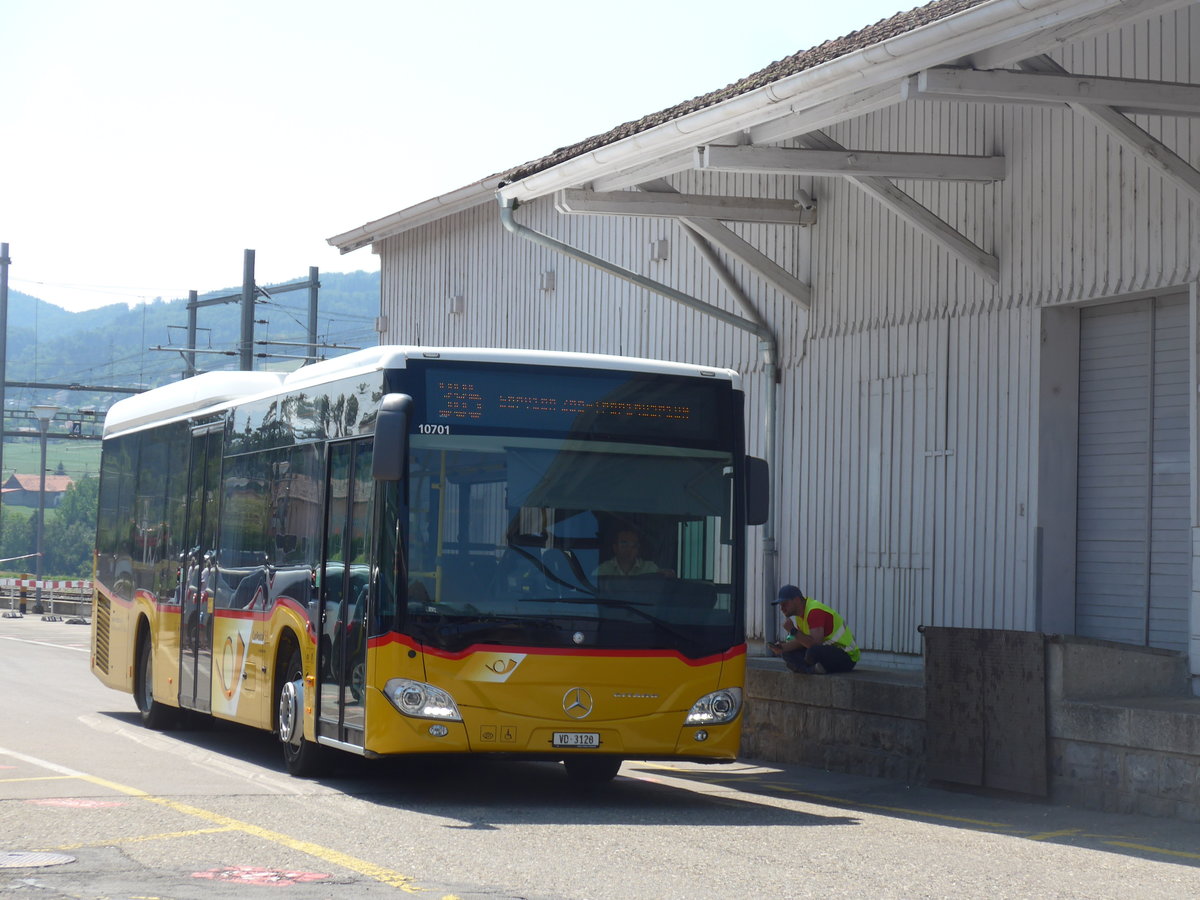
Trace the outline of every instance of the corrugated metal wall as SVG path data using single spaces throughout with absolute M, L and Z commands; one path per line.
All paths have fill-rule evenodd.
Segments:
M 1029 367 L 1011 361 L 1029 358 L 1030 310 L 1007 310 L 970 318 L 944 319 L 812 341 L 808 366 L 790 373 L 783 394 L 790 399 L 784 413 L 798 465 L 783 473 L 782 496 L 796 499 L 796 515 L 785 516 L 780 535 L 781 558 L 796 560 L 781 573 L 846 609 L 862 647 L 919 653 L 918 624 L 970 627 L 1033 628 L 1029 474 L 1035 412 L 1026 401 L 1033 389 Z
M 1010 169 L 1006 181 L 990 185 L 903 181 L 898 185 L 1000 260 L 1001 282 L 994 285 L 845 180 L 802 181 L 821 203 L 816 227 L 732 226 L 737 233 L 814 288 L 811 315 L 732 261 L 730 267 L 776 329 L 782 350 L 779 488 L 780 576 L 845 609 L 862 647 L 919 653 L 918 624 L 1036 629 L 1035 513 L 1039 334 L 1035 307 L 1108 297 L 1192 281 L 1200 269 L 1198 205 L 1154 174 L 1133 154 L 1065 108 L 915 101 L 834 127 L 830 136 L 850 148 L 1005 155 Z M 761 366 L 753 337 L 504 233 L 491 204 L 384 242 L 383 312 L 391 323 L 387 340 L 431 344 L 493 344 L 607 352 L 730 366 L 748 375 L 750 450 L 762 455 Z M 559 215 L 545 199 L 517 210 L 520 222 L 727 309 L 737 307 L 673 221 Z M 1056 59 L 1070 71 L 1190 81 L 1200 79 L 1200 13 L 1194 5 L 1155 21 L 1062 48 Z M 690 174 L 672 180 L 683 191 L 790 198 L 796 182 L 784 178 Z M 1138 117 L 1136 121 L 1188 160 L 1200 153 L 1196 119 Z M 650 242 L 667 238 L 669 260 L 650 261 Z M 546 271 L 555 272 L 555 290 L 540 289 Z M 448 313 L 453 296 L 462 296 L 462 314 Z M 765 587 L 756 575 L 752 598 Z

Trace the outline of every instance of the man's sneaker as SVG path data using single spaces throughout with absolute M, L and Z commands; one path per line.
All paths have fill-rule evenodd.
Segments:
M 813 668 L 816 674 L 820 674 L 822 675 L 827 674 L 826 668 L 819 662 L 814 664 Z

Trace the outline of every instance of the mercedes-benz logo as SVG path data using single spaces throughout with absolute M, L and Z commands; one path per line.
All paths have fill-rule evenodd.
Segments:
M 563 707 L 566 714 L 570 717 L 577 720 L 586 718 L 593 711 L 593 698 L 587 690 L 576 687 L 567 691 L 563 699 Z

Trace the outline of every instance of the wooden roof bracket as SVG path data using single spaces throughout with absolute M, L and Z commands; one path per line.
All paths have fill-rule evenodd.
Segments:
M 975 244 L 955 228 L 904 192 L 886 177 L 845 174 L 845 178 L 876 199 L 914 227 L 921 231 L 994 284 L 998 284 L 1000 279 L 998 258 Z M 798 141 L 810 149 L 847 152 L 846 148 L 823 132 L 813 131 L 799 137 Z
M 497 194 L 502 225 L 510 233 L 607 273 L 740 329 L 752 333 L 761 340 L 771 340 L 770 330 L 763 325 L 734 314 L 659 282 L 577 248 L 516 222 L 514 214 L 518 201 Z
M 1200 199 L 1200 172 L 1160 141 L 1135 124 L 1121 112 L 1111 106 L 1068 100 L 1067 105 L 1076 113 L 1090 120 L 1137 154 L 1147 166 L 1195 198 Z M 1019 67 L 1026 72 L 1059 75 L 1072 74 L 1048 56 L 1042 55 L 1021 62 Z M 1172 115 L 1170 111 L 1163 110 L 1157 114 Z

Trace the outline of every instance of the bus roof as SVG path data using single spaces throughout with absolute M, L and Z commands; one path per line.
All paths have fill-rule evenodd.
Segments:
M 493 362 L 508 364 L 545 365 L 693 376 L 707 375 L 738 382 L 739 376 L 734 370 L 658 360 L 599 354 L 521 349 L 424 347 L 401 345 L 384 345 L 364 349 L 298 369 L 287 376 L 284 383 L 285 389 L 322 383 L 338 378 L 387 369 L 406 369 L 408 359 L 439 359 L 453 361 Z
M 104 425 L 105 438 L 152 423 L 164 423 L 208 411 L 216 411 L 237 401 L 284 392 L 386 369 L 404 369 L 410 359 L 426 359 L 589 368 L 658 374 L 713 377 L 731 381 L 738 387 L 740 377 L 734 370 L 673 362 L 610 355 L 514 349 L 471 348 L 447 348 L 386 345 L 361 350 L 303 367 L 289 374 L 272 372 L 214 371 L 169 384 L 119 401 L 108 410 Z
M 162 386 L 117 402 L 108 410 L 104 425 L 104 437 L 146 424 L 162 422 L 220 407 L 231 401 L 255 395 L 278 392 L 284 380 L 284 374 L 272 372 L 214 371 Z

